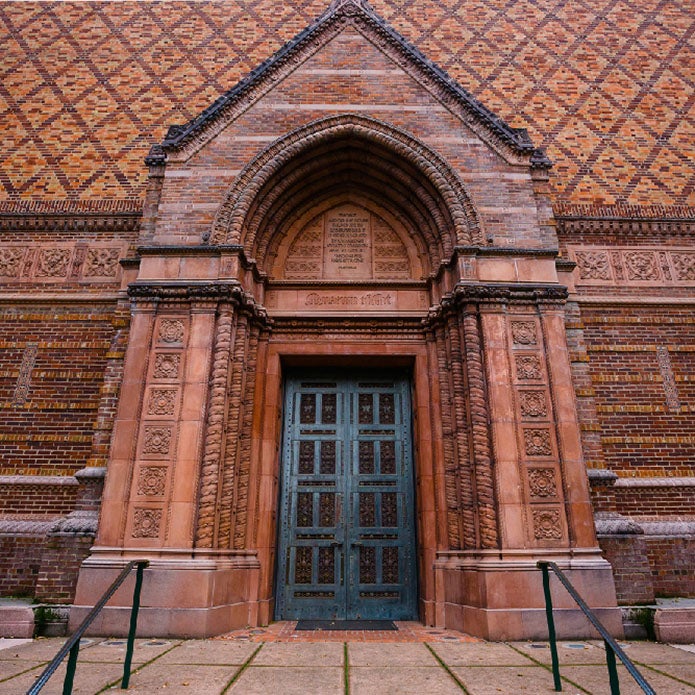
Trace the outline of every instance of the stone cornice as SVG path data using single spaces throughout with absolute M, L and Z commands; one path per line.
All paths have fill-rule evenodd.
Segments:
M 456 246 L 454 251 L 460 255 L 489 256 L 522 256 L 541 257 L 556 258 L 559 253 L 559 249 L 545 249 L 521 247 L 501 247 L 491 246 L 487 247 L 477 246 Z
M 108 213 L 52 213 L 36 212 L 8 213 L 0 211 L 0 232 L 100 232 L 107 231 L 120 233 L 125 232 L 138 232 L 142 216 L 141 211 L 120 212 Z
M 246 311 L 254 318 L 265 324 L 271 324 L 265 308 L 256 303 L 252 295 L 244 290 L 240 284 L 234 281 L 220 282 L 208 282 L 136 282 L 129 285 L 128 294 L 131 299 L 136 302 L 144 302 L 159 303 L 163 302 L 174 303 L 209 302 L 217 303 L 225 301 L 234 303 L 242 310 Z
M 466 305 L 485 306 L 503 306 L 512 304 L 535 305 L 564 305 L 568 297 L 568 292 L 566 287 L 559 285 L 487 285 L 458 283 L 453 291 L 444 295 L 438 305 L 430 308 L 428 315 L 423 321 L 423 325 L 427 328 L 443 319 L 452 312 L 458 311 L 461 307 Z

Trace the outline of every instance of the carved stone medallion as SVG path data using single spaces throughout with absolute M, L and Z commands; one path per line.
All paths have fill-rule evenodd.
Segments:
M 548 456 L 552 455 L 552 449 L 550 435 L 550 431 L 546 429 L 526 429 L 524 432 L 525 453 L 529 456 Z
M 147 414 L 160 416 L 173 415 L 175 411 L 175 400 L 177 391 L 170 389 L 154 389 L 151 391 Z
M 538 540 L 561 540 L 563 536 L 560 515 L 559 511 L 545 509 L 543 510 L 533 510 L 533 516 L 534 538 Z
M 155 454 L 168 455 L 171 441 L 171 429 L 167 427 L 145 427 L 145 431 L 143 449 L 143 454 Z
M 160 379 L 172 379 L 177 378 L 179 371 L 180 359 L 181 359 L 179 354 L 163 353 L 156 354 L 153 376 L 153 378 Z
M 167 343 L 179 343 L 183 341 L 184 333 L 184 326 L 182 321 L 174 319 L 165 319 L 160 322 L 159 336 L 161 341 Z
M 535 321 L 512 321 L 511 324 L 512 336 L 514 344 L 523 345 L 533 345 L 537 344 L 537 331 Z
M 150 496 L 162 496 L 165 491 L 167 469 L 162 466 L 147 466 L 141 468 L 138 477 L 138 494 Z
M 552 469 L 546 468 L 538 468 L 534 469 L 530 469 L 528 474 L 529 490 L 531 496 L 539 498 L 554 497 L 557 495 L 557 490 L 555 473 Z
M 134 509 L 132 538 L 159 538 L 162 515 L 162 510 L 147 509 L 141 508 Z
M 522 391 L 519 395 L 522 416 L 535 418 L 542 417 L 546 417 L 548 413 L 546 397 L 544 391 Z
M 534 355 L 516 355 L 515 360 L 517 376 L 519 380 L 538 380 L 542 378 L 541 364 L 539 356 Z

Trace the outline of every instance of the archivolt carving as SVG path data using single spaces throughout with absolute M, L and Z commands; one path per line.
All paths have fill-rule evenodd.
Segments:
M 441 157 L 425 145 L 404 132 L 377 120 L 349 114 L 319 120 L 293 131 L 268 147 L 248 165 L 235 181 L 216 217 L 207 241 L 214 244 L 243 244 L 250 249 L 255 241 L 253 234 L 247 234 L 245 226 L 252 210 L 257 217 L 259 211 L 254 206 L 263 205 L 262 190 L 284 167 L 303 154 L 338 139 L 372 142 L 391 153 L 421 174 L 424 181 L 435 190 L 442 202 L 430 213 L 441 217 L 445 212 L 451 219 L 453 238 L 441 241 L 449 251 L 455 244 L 484 244 L 484 236 L 477 214 L 458 176 Z M 444 229 L 450 226 L 442 216 L 441 222 Z M 423 190 L 413 190 L 414 195 L 423 194 Z

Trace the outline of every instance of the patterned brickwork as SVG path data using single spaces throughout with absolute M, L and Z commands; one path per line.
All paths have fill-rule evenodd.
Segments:
M 0 314 L 0 446 L 3 451 L 0 475 L 35 474 L 45 475 L 70 474 L 85 466 L 92 451 L 93 430 L 100 399 L 100 392 L 114 329 L 111 323 L 111 310 L 82 307 L 67 308 L 59 306 L 6 307 Z M 14 398 L 27 344 L 36 345 L 36 355 L 23 403 L 15 403 Z
M 450 0 L 373 0 L 373 9 L 486 105 L 515 127 L 527 127 L 535 143 L 546 148 L 555 163 L 554 198 L 557 205 L 695 206 L 695 177 L 692 160 L 695 102 L 691 45 L 695 19 L 687 4 L 672 0 L 585 0 L 580 2 L 537 0 L 461 2 Z M 324 11 L 328 3 L 318 0 L 283 5 L 265 0 L 231 0 L 224 2 L 27 3 L 13 2 L 0 4 L 0 114 L 2 118 L 4 159 L 0 173 L 1 197 L 8 201 L 136 201 L 143 197 L 145 174 L 142 159 L 152 143 L 161 141 L 169 124 L 190 120 Z
M 626 305 L 612 308 L 583 306 L 581 312 L 601 441 L 607 466 L 622 476 L 694 475 L 695 431 L 695 384 L 692 380 L 692 366 L 695 349 L 695 320 L 689 307 L 666 306 L 644 307 Z M 666 348 L 672 377 L 665 381 L 659 359 L 659 352 Z M 677 398 L 679 408 L 673 407 Z

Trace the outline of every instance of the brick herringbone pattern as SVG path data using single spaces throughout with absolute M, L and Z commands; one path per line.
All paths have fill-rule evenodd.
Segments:
M 555 165 L 553 181 L 556 203 L 595 205 L 695 205 L 695 63 L 692 52 L 695 17 L 688 3 L 672 0 L 373 0 L 372 7 L 403 35 L 512 126 L 527 127 L 536 143 L 546 148 Z M 230 0 L 223 2 L 0 3 L 0 108 L 4 154 L 0 170 L 0 197 L 9 200 L 139 200 L 142 196 L 146 170 L 141 162 L 151 143 L 162 140 L 168 124 L 188 121 L 326 9 L 327 0 L 278 3 L 267 0 Z

